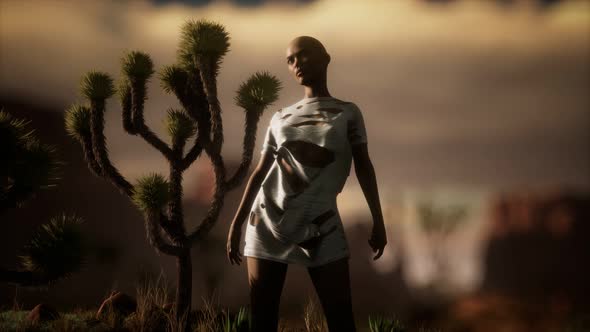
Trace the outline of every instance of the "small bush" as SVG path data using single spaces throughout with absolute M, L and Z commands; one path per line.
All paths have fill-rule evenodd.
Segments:
M 380 316 L 374 317 L 369 316 L 368 321 L 369 319 L 369 327 L 371 332 L 408 332 L 407 328 L 402 324 L 400 320 L 393 318 L 389 318 Z

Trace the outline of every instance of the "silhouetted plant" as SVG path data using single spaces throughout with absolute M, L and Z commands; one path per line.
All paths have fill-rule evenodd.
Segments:
M 244 307 L 241 307 L 236 314 L 232 315 L 227 311 L 225 313 L 225 318 L 223 322 L 223 332 L 249 332 L 251 328 L 250 323 L 251 322 L 250 313 L 248 309 Z
M 3 160 L 0 164 L 0 176 L 2 177 L 0 197 L 0 214 L 7 208 L 21 207 L 26 201 L 34 196 L 37 191 L 54 186 L 58 179 L 58 169 L 61 164 L 55 157 L 55 147 L 40 142 L 35 135 L 33 130 L 29 128 L 30 121 L 15 118 L 3 110 L 0 110 L 0 154 Z
M 28 127 L 30 122 L 23 119 L 16 119 L 4 110 L 0 110 L 0 153 L 3 158 L 0 168 L 1 185 L 0 190 L 0 213 L 9 208 L 21 207 L 40 190 L 55 186 L 58 179 L 59 168 L 62 163 L 57 161 L 54 147 L 50 145 L 41 143 L 37 138 L 33 130 Z M 78 270 L 84 265 L 86 250 L 80 228 L 82 219 L 74 215 L 70 216 L 62 215 L 51 219 L 49 223 L 41 225 L 25 249 L 25 254 L 21 256 L 22 270 L 7 270 L 0 267 L 0 281 L 27 286 L 46 285 L 66 277 Z
M 264 110 L 278 98 L 280 83 L 275 77 L 266 72 L 257 72 L 239 87 L 234 102 L 245 110 L 245 131 L 241 163 L 233 175 L 227 178 L 224 160 L 220 154 L 223 142 L 223 132 L 220 106 L 217 94 L 217 77 L 222 59 L 229 49 L 229 36 L 222 25 L 206 20 L 189 20 L 182 26 L 180 43 L 177 55 L 177 64 L 163 67 L 159 74 L 162 88 L 168 93 L 173 93 L 181 103 L 183 109 L 168 109 L 166 117 L 166 129 L 171 138 L 171 145 L 163 142 L 144 122 L 144 105 L 146 98 L 146 83 L 154 72 L 152 60 L 145 52 L 132 51 L 122 57 L 122 77 L 116 90 L 109 74 L 90 70 L 82 79 L 81 88 L 82 95 L 89 101 L 88 105 L 73 105 L 67 110 L 65 120 L 67 132 L 81 143 L 89 169 L 96 175 L 103 177 L 112 183 L 123 193 L 131 198 L 144 213 L 147 239 L 158 252 L 177 257 L 177 275 L 176 310 L 178 317 L 190 309 L 192 283 L 191 256 L 190 250 L 193 244 L 204 238 L 214 225 L 222 208 L 226 193 L 241 184 L 251 164 L 258 122 Z M 107 151 L 104 133 L 105 100 L 111 96 L 117 92 L 121 102 L 123 127 L 128 134 L 140 136 L 163 155 L 170 164 L 170 170 L 167 180 L 163 175 L 153 174 L 140 178 L 134 185 L 125 179 L 110 161 Z M 216 182 L 211 203 L 206 216 L 196 228 L 187 231 L 185 227 L 182 200 L 182 174 L 200 155 L 204 150 L 212 162 Z M 189 139 L 196 136 L 186 154 L 184 149 Z
M 381 316 L 377 316 L 375 317 L 369 316 L 368 320 L 369 322 L 369 327 L 371 332 L 404 332 L 408 331 L 406 327 L 397 319 L 393 318 L 389 318 Z
M 419 218 L 420 224 L 425 231 L 429 233 L 437 233 L 447 235 L 455 230 L 466 221 L 465 217 L 467 216 L 468 210 L 466 206 L 456 205 L 444 207 L 435 207 L 433 203 L 429 202 L 423 202 L 418 205 Z
M 449 236 L 468 220 L 469 208 L 468 204 L 457 204 L 445 206 L 437 206 L 431 201 L 423 201 L 418 203 L 417 209 L 418 213 L 418 220 L 421 227 L 429 238 L 428 242 L 430 247 L 434 263 L 438 273 L 437 280 L 443 287 L 446 280 L 447 274 L 450 267 L 446 253 L 443 248 Z

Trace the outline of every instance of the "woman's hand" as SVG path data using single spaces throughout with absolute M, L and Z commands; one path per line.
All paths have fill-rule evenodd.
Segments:
M 385 245 L 386 247 L 387 241 L 385 227 L 383 223 L 374 223 L 372 233 L 370 239 L 367 241 L 373 250 L 373 252 L 377 252 L 377 255 L 372 259 L 377 260 L 383 253 Z
M 241 260 L 241 254 L 239 248 L 241 237 L 241 227 L 236 227 L 234 222 L 232 222 L 229 231 L 227 242 L 227 257 L 232 265 L 235 263 L 240 266 Z

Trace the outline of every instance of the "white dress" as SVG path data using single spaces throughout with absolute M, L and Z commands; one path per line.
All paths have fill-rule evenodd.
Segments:
M 275 156 L 275 160 L 263 181 L 251 208 L 245 235 L 244 256 L 256 257 L 286 263 L 300 264 L 309 267 L 321 265 L 350 256 L 348 245 L 335 199 L 341 191 L 350 173 L 352 161 L 351 145 L 368 142 L 362 112 L 354 103 L 342 101 L 332 97 L 313 97 L 303 99 L 288 107 L 278 110 L 272 117 L 265 135 L 261 155 L 269 148 Z

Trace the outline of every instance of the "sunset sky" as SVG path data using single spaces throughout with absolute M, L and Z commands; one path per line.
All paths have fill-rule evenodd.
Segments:
M 61 112 L 74 102 L 82 102 L 78 88 L 79 81 L 86 71 L 93 69 L 109 72 L 116 80 L 120 71 L 120 57 L 128 50 L 141 50 L 150 54 L 157 69 L 174 62 L 180 27 L 186 19 L 208 18 L 223 24 L 231 36 L 230 52 L 225 57 L 218 79 L 226 138 L 223 150 L 227 159 L 238 158 L 241 146 L 243 118 L 242 110 L 233 104 L 233 97 L 240 83 L 259 70 L 268 70 L 284 83 L 279 100 L 267 110 L 259 124 L 255 154 L 259 155 L 264 131 L 273 111 L 302 99 L 304 90 L 288 74 L 284 51 L 289 41 L 300 35 L 314 36 L 323 42 L 332 58 L 328 73 L 328 87 L 334 97 L 355 102 L 363 112 L 368 133 L 369 148 L 382 193 L 398 193 L 406 188 L 455 187 L 493 189 L 561 185 L 590 188 L 590 64 L 590 1 L 565 1 L 545 7 L 526 1 L 514 1 L 512 5 L 501 5 L 493 1 L 361 1 L 331 0 L 309 1 L 187 1 L 171 4 L 164 1 L 5 1 L 0 2 L 0 94 L 50 106 Z M 106 133 L 112 157 L 122 172 L 132 178 L 148 171 L 167 169 L 164 159 L 141 139 L 125 134 L 120 124 L 120 107 L 115 97 L 108 102 Z M 164 94 L 155 75 L 149 85 L 146 119 L 156 132 L 165 137 L 162 120 L 166 109 L 179 106 L 174 97 Z M 355 176 L 350 176 L 348 185 L 349 193 L 358 189 Z

